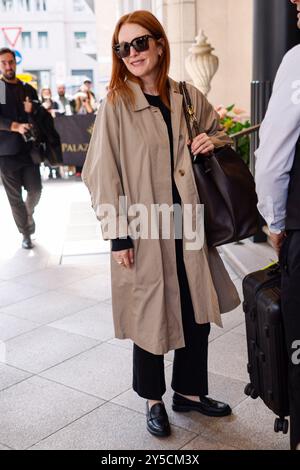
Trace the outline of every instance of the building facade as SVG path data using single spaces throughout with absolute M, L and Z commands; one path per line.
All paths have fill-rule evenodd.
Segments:
M 111 37 L 117 19 L 123 14 L 138 9 L 144 9 L 152 11 L 159 19 L 166 30 L 171 45 L 171 66 L 170 75 L 177 80 L 191 80 L 185 68 L 185 60 L 193 43 L 200 29 L 203 29 L 209 41 L 215 49 L 214 53 L 219 57 L 219 69 L 212 82 L 212 88 L 208 98 L 215 105 L 229 105 L 234 103 L 250 112 L 250 84 L 252 76 L 253 34 L 253 0 L 114 0 L 110 0 L 109 4 L 100 0 L 89 2 L 94 4 L 97 22 L 97 40 L 99 67 L 104 82 L 108 80 L 110 74 L 111 54 Z
M 39 87 L 50 86 L 54 90 L 57 82 L 62 82 L 67 84 L 70 92 L 75 91 L 86 76 L 92 80 L 97 88 L 99 79 L 99 69 L 96 57 L 96 22 L 95 13 L 84 0 L 0 0 L 0 47 L 7 46 L 11 47 L 17 37 L 14 49 L 18 52 L 19 60 L 18 72 L 29 72 L 36 75 Z

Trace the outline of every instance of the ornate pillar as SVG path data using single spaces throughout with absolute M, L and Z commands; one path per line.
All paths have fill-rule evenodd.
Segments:
M 188 80 L 190 79 L 185 68 L 185 60 L 188 55 L 188 52 L 195 39 L 197 29 L 196 0 L 153 0 L 152 5 L 153 11 L 162 23 L 165 29 L 170 42 L 171 52 L 171 64 L 170 75 L 177 80 Z
M 207 38 L 202 30 L 200 30 L 195 42 L 189 50 L 189 54 L 185 61 L 186 69 L 192 79 L 195 86 L 206 96 L 209 92 L 211 88 L 211 81 L 217 70 L 219 62 L 218 57 L 217 57 L 211 53 L 215 49 L 207 42 Z

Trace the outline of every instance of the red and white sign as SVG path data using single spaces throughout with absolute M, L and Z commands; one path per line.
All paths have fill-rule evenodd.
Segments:
M 2 27 L 1 29 L 10 47 L 14 48 L 20 36 L 22 31 L 22 27 Z

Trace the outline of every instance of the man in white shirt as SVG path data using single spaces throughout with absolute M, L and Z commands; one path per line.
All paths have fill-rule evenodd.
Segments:
M 256 184 L 258 196 L 258 208 L 268 225 L 273 245 L 279 256 L 282 273 L 282 308 L 289 359 L 289 384 L 291 437 L 291 448 L 296 449 L 300 444 L 300 45 L 297 45 L 285 55 L 277 73 L 268 109 L 260 130 L 260 145 L 256 153 Z M 300 30 L 300 0 L 290 0 L 297 7 L 298 17 L 298 26 Z

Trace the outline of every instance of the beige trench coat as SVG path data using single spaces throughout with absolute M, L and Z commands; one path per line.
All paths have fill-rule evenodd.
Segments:
M 115 236 L 126 236 L 128 232 L 128 219 L 118 212 L 119 196 L 126 195 L 128 205 L 142 203 L 148 208 L 152 203 L 172 205 L 171 161 L 168 132 L 162 116 L 157 108 L 150 106 L 138 84 L 129 82 L 136 98 L 134 108 L 120 100 L 115 106 L 104 100 L 99 111 L 83 171 L 83 179 L 90 191 L 93 207 L 101 221 L 104 239 L 108 238 L 104 232 L 104 219 L 98 214 L 103 204 L 112 204 L 116 210 L 118 229 Z M 112 302 L 115 334 L 118 339 L 130 338 L 140 347 L 154 354 L 162 354 L 185 346 L 181 315 L 180 293 L 177 275 L 174 239 L 140 239 L 134 240 L 135 261 L 131 269 L 122 268 L 111 256 Z M 200 324 L 212 322 L 222 327 L 221 313 L 230 311 L 239 305 L 240 299 L 216 249 L 204 245 L 201 249 L 184 251 L 184 259 L 196 321 Z M 190 155 L 186 144 L 187 133 L 178 84 L 170 78 L 170 94 L 174 149 L 174 179 L 183 203 L 195 205 L 200 203 L 195 183 Z M 202 128 L 210 135 L 215 146 L 221 146 L 230 141 L 226 134 L 220 130 L 217 114 L 200 91 L 188 84 L 192 100 Z

